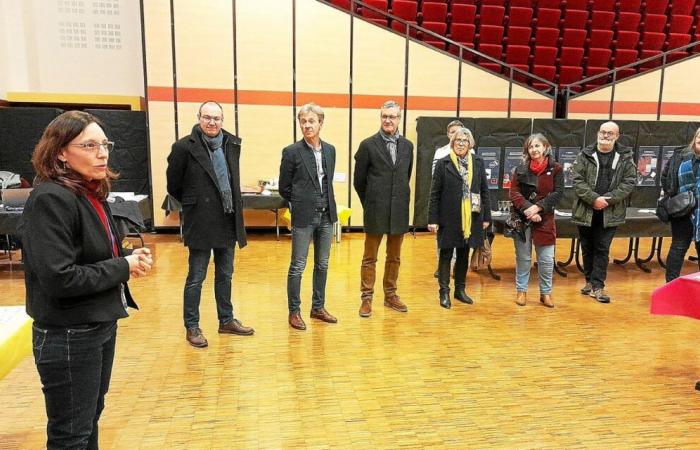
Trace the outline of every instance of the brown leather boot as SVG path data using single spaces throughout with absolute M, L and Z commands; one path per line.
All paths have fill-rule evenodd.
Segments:
M 254 328 L 244 326 L 238 319 L 233 319 L 232 321 L 226 324 L 219 326 L 218 332 L 222 334 L 233 334 L 246 336 L 254 334 Z
M 552 301 L 551 294 L 541 294 L 540 296 L 540 300 L 543 305 L 549 308 L 554 308 L 555 305 Z
M 312 309 L 310 313 L 310 318 L 317 319 L 323 321 L 327 323 L 337 323 L 337 318 L 331 315 L 324 307 L 317 309 Z
M 359 315 L 362 317 L 370 317 L 371 315 L 372 309 L 371 300 L 367 300 L 363 299 L 359 311 Z
M 388 307 L 395 310 L 399 312 L 407 312 L 407 306 L 401 301 L 399 296 L 392 296 L 394 297 L 386 298 L 384 302 L 384 306 Z
M 296 311 L 296 312 L 290 314 L 288 319 L 289 323 L 290 326 L 298 330 L 306 330 L 306 326 L 302 318 L 301 317 L 300 311 Z
M 202 333 L 201 329 L 197 327 L 193 327 L 191 328 L 187 328 L 186 333 L 186 338 L 189 344 L 197 348 L 202 348 L 208 346 L 208 342 Z
M 518 306 L 525 306 L 527 301 L 527 297 L 525 292 L 518 291 L 516 297 L 516 301 L 515 301 Z

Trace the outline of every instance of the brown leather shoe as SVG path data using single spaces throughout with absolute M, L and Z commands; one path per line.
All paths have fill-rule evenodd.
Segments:
M 399 296 L 395 296 L 390 298 L 385 299 L 384 304 L 384 306 L 388 307 L 395 310 L 399 312 L 407 312 L 407 306 L 401 301 Z
M 372 309 L 371 300 L 364 300 L 363 298 L 359 311 L 359 315 L 362 317 L 370 317 L 371 315 Z
M 208 342 L 202 333 L 201 329 L 197 327 L 193 327 L 191 328 L 187 328 L 186 333 L 186 338 L 189 344 L 197 348 L 202 348 L 208 346 Z
M 527 301 L 526 292 L 522 292 L 518 291 L 517 293 L 516 300 L 517 301 L 515 301 L 518 306 L 525 306 Z
M 298 330 L 306 330 L 306 326 L 301 316 L 300 311 L 296 311 L 296 312 L 290 314 L 289 317 L 288 321 L 290 326 Z
M 541 294 L 540 296 L 540 300 L 543 305 L 549 308 L 554 308 L 555 305 L 552 301 L 551 294 Z
M 310 318 L 317 319 L 323 321 L 327 323 L 337 323 L 337 318 L 333 316 L 324 308 L 318 309 L 312 309 L 310 313 Z
M 254 334 L 254 328 L 244 326 L 239 320 L 235 319 L 228 323 L 223 325 L 219 325 L 218 332 L 222 334 L 233 334 L 245 336 L 252 335 Z

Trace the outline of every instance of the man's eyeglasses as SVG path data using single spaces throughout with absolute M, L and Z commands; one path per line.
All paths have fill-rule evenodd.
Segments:
M 220 123 L 222 121 L 222 117 L 214 116 L 215 117 L 204 115 L 206 116 L 201 116 L 200 119 L 201 120 L 206 123 L 213 121 L 216 123 Z
M 455 145 L 468 145 L 469 143 L 470 142 L 466 139 L 455 139 L 454 142 Z
M 382 114 L 381 117 L 382 120 L 393 120 L 391 121 L 397 120 L 399 116 L 395 115 L 388 115 Z
M 114 149 L 115 142 L 109 141 L 101 143 L 97 142 L 92 142 L 71 144 L 69 145 L 82 148 L 85 151 L 97 154 L 101 148 L 105 150 L 109 153 Z
M 617 133 L 614 131 L 602 131 L 602 130 L 597 133 L 601 136 L 607 136 L 612 137 L 616 135 Z

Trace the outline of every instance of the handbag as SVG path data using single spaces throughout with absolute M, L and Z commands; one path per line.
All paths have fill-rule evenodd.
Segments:
M 673 218 L 681 218 L 690 215 L 696 207 L 696 199 L 693 191 L 685 191 L 687 192 L 682 192 L 672 197 L 667 198 L 664 206 L 669 216 Z
M 473 271 L 477 271 L 486 268 L 491 264 L 492 256 L 492 251 L 490 242 L 487 236 L 483 242 L 482 246 L 474 250 L 471 257 L 470 266 Z
M 526 241 L 525 230 L 526 226 L 527 226 L 520 213 L 511 205 L 509 209 L 509 216 L 505 219 L 505 225 L 506 231 L 514 238 L 520 239 L 522 241 Z

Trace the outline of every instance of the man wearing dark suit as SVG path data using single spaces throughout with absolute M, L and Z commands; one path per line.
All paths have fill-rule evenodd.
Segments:
M 241 139 L 222 129 L 223 111 L 219 103 L 208 101 L 200 106 L 198 115 L 199 123 L 193 127 L 191 134 L 175 142 L 168 158 L 167 177 L 167 192 L 182 204 L 182 213 L 184 244 L 189 248 L 189 269 L 184 289 L 184 321 L 187 341 L 194 347 L 206 347 L 208 343 L 199 326 L 199 307 L 202 284 L 206 277 L 209 260 L 213 250 L 215 267 L 215 281 L 214 286 L 219 324 L 218 332 L 224 334 L 252 335 L 255 331 L 234 318 L 231 297 L 231 285 L 235 244 L 242 248 L 246 245 L 246 235 L 243 222 L 243 212 L 240 189 L 239 166 Z
M 381 109 L 381 127 L 378 133 L 362 141 L 355 155 L 354 186 L 364 209 L 365 246 L 361 269 L 361 306 L 359 311 L 360 317 L 369 317 L 372 311 L 371 304 L 373 297 L 378 249 L 384 235 L 387 234 L 386 257 L 383 283 L 384 297 L 384 305 L 397 311 L 406 312 L 407 308 L 396 293 L 400 261 L 400 252 L 404 233 L 408 231 L 410 189 L 409 185 L 413 163 L 413 144 L 400 135 L 398 128 L 401 116 L 400 106 L 395 101 L 386 101 Z
M 302 275 L 306 265 L 310 243 L 314 242 L 314 260 L 312 302 L 310 317 L 329 323 L 336 323 L 337 319 L 325 310 L 325 292 L 329 255 L 333 232 L 333 223 L 337 221 L 337 215 L 333 187 L 333 180 L 335 164 L 335 147 L 320 140 L 320 132 L 324 119 L 324 112 L 317 104 L 311 103 L 301 106 L 297 116 L 303 135 L 303 139 L 283 149 L 279 180 L 279 194 L 291 203 L 292 253 L 287 280 L 287 289 L 290 327 L 300 330 L 305 330 L 306 326 L 301 316 L 300 307 L 300 294 Z

